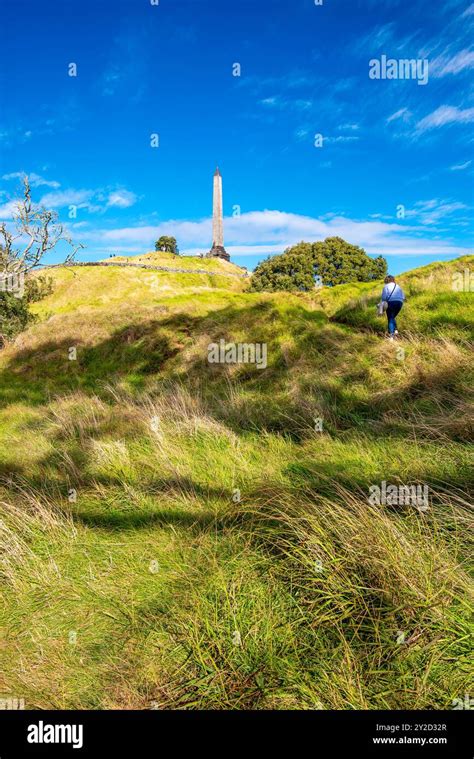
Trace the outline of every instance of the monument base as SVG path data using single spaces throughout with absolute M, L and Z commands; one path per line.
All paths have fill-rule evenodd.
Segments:
M 208 252 L 206 257 L 218 257 L 222 258 L 227 261 L 230 261 L 230 256 L 227 252 L 223 246 L 213 244 L 212 249 Z

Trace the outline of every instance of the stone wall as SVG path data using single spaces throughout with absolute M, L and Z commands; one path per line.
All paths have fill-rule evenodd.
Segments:
M 71 268 L 75 267 L 96 266 L 101 266 L 130 267 L 146 269 L 150 270 L 177 273 L 202 274 L 212 276 L 246 278 L 249 276 L 248 272 L 241 274 L 226 272 L 216 272 L 198 269 L 186 269 L 152 265 L 139 263 L 117 262 L 75 262 L 64 264 L 46 265 L 36 271 L 41 271 L 52 268 L 65 267 Z

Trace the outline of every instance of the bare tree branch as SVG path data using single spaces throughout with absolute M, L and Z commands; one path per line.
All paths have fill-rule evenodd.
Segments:
M 17 234 L 12 233 L 5 222 L 0 224 L 0 269 L 4 274 L 13 272 L 24 274 L 40 265 L 44 256 L 62 241 L 71 246 L 72 251 L 68 253 L 65 260 L 66 264 L 72 262 L 78 250 L 84 248 L 82 244 L 74 245 L 71 239 L 65 233 L 63 225 L 58 221 L 58 214 L 43 207 L 35 206 L 31 198 L 31 189 L 27 175 L 25 175 L 23 197 L 17 204 L 17 209 L 13 214 L 13 223 Z M 15 248 L 15 242 L 20 239 L 24 241 L 24 247 L 20 249 Z

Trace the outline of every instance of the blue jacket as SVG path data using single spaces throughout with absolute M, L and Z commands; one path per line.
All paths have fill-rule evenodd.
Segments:
M 382 293 L 382 301 L 386 301 L 390 302 L 399 301 L 403 302 L 405 300 L 405 296 L 400 286 L 395 283 L 391 282 L 384 286 Z

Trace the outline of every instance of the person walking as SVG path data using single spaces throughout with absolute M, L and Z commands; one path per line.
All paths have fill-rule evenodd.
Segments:
M 381 301 L 387 303 L 386 311 L 388 324 L 388 335 L 389 339 L 393 339 L 399 334 L 397 329 L 396 318 L 400 311 L 406 298 L 400 286 L 396 283 L 395 279 L 392 275 L 388 275 L 384 281 L 385 284 L 382 293 Z

